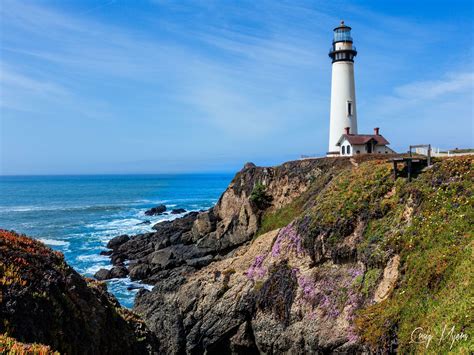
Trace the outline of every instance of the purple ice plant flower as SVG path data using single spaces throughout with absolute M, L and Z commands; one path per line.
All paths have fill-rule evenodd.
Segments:
M 313 307 L 318 306 L 329 318 L 336 318 L 340 316 L 343 309 L 347 309 L 347 317 L 349 321 L 353 320 L 355 311 L 361 305 L 362 299 L 361 295 L 351 288 L 354 278 L 362 274 L 362 271 L 356 268 L 349 269 L 345 277 L 342 275 L 335 275 L 327 274 L 316 281 L 302 275 L 298 269 L 292 269 L 297 277 L 298 284 L 301 289 L 301 297 L 299 302 L 308 304 Z M 341 296 L 344 296 L 345 301 L 341 305 Z
M 313 282 L 307 278 L 301 275 L 297 278 L 298 284 L 301 288 L 303 293 L 303 298 L 307 300 L 314 298 L 315 292 L 315 286 Z
M 304 250 L 302 246 L 302 241 L 300 236 L 297 232 L 292 222 L 289 225 L 281 229 L 274 244 L 272 248 L 272 257 L 278 257 L 282 252 L 282 243 L 286 240 L 286 247 L 284 251 L 288 253 L 295 252 L 297 256 L 304 254 Z
M 351 342 L 357 342 L 359 339 L 359 337 L 355 332 L 352 326 L 349 330 L 348 335 L 348 341 Z
M 266 271 L 266 268 L 262 267 L 264 259 L 265 261 L 265 256 L 263 255 L 258 255 L 255 259 L 251 266 L 249 268 L 246 273 L 247 278 L 253 280 L 256 278 L 261 278 L 265 275 Z
M 300 271 L 299 268 L 292 268 L 292 270 L 291 270 L 294 276 L 298 275 Z
M 281 243 L 282 239 L 281 234 L 279 234 L 272 248 L 272 252 L 271 252 L 273 257 L 276 257 L 280 255 L 281 251 Z
M 363 274 L 362 270 L 361 270 L 357 268 L 353 268 L 349 270 L 349 275 L 353 278 L 355 278 Z

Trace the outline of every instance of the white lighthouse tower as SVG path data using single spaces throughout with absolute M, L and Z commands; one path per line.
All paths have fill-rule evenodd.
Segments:
M 351 27 L 346 26 L 342 20 L 340 25 L 334 29 L 334 36 L 331 49 L 329 55 L 332 60 L 332 77 L 331 94 L 330 123 L 328 156 L 338 156 L 340 153 L 340 148 L 337 144 L 342 135 L 347 132 L 346 128 L 348 127 L 351 134 L 357 134 L 357 118 L 354 75 L 354 58 L 357 54 L 356 48 L 353 45 L 353 41 L 351 35 Z

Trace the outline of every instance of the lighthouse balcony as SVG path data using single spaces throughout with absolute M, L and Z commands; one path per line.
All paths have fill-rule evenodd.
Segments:
M 354 52 L 356 55 L 357 51 L 355 46 L 350 47 L 352 48 L 345 48 L 335 49 L 334 47 L 330 47 L 329 52 L 330 57 L 332 53 L 339 52 L 345 52 L 347 51 Z
M 351 47 L 353 48 L 341 49 L 337 49 L 331 48 L 328 55 L 332 58 L 332 62 L 344 61 L 348 61 L 353 62 L 354 58 L 357 54 L 356 47 Z

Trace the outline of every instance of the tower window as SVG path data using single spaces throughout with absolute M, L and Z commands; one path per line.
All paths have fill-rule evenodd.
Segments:
M 350 146 L 347 146 L 347 153 L 349 156 L 350 152 Z
M 353 114 L 353 110 L 352 103 L 351 101 L 347 101 L 347 114 L 348 116 L 352 116 Z
M 345 146 L 342 146 L 342 155 L 345 155 Z

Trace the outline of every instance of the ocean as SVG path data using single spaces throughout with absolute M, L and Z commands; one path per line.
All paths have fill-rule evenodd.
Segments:
M 98 255 L 105 247 L 109 239 L 121 234 L 135 234 L 152 231 L 151 227 L 158 222 L 179 217 L 180 215 L 145 216 L 144 212 L 149 208 L 164 203 L 168 209 L 183 208 L 187 211 L 196 211 L 210 208 L 214 205 L 233 177 L 233 174 L 183 174 L 181 175 L 143 175 L 45 176 L 0 176 L 0 228 L 17 231 L 40 240 L 52 248 L 63 253 L 67 262 L 80 274 L 91 277 L 101 268 L 111 268 L 109 257 Z M 107 282 L 109 291 L 114 294 L 123 306 L 131 309 L 137 289 L 128 291 L 129 286 L 151 287 L 132 282 L 128 279 L 114 279 Z M 147 220 L 152 221 L 149 225 L 139 224 Z

